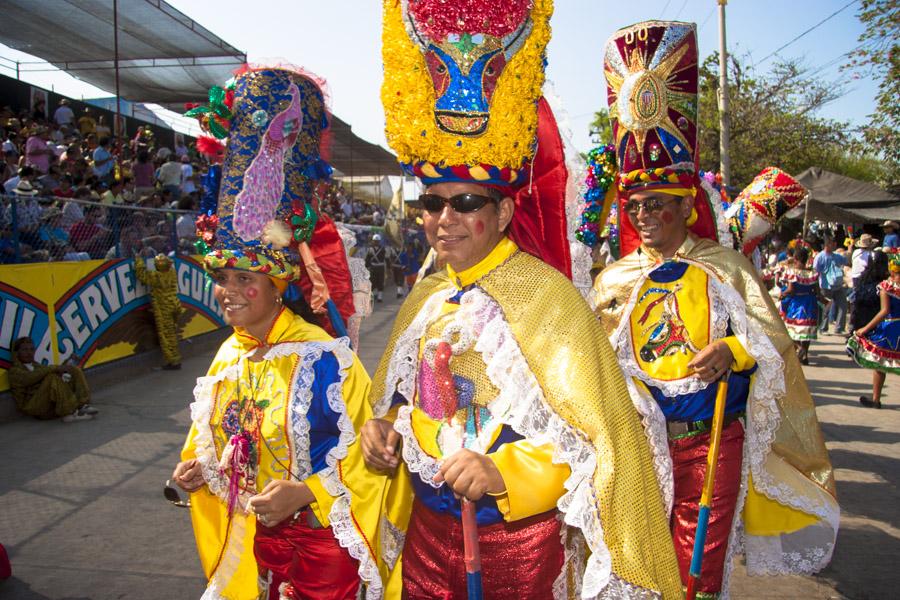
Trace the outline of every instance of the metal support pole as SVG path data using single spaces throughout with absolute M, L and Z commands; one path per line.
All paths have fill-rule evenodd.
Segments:
M 728 0 L 718 0 L 719 26 L 719 65 L 720 71 L 719 94 L 720 140 L 720 170 L 724 187 L 731 184 L 730 176 L 730 122 L 727 69 L 728 59 L 726 40 L 726 30 L 725 7 Z
M 124 131 L 118 131 L 121 112 L 120 86 L 119 79 L 119 57 L 118 34 L 118 21 L 117 0 L 113 0 L 114 34 L 114 60 L 116 104 L 116 115 L 114 119 L 113 130 L 113 134 L 117 137 L 124 134 Z

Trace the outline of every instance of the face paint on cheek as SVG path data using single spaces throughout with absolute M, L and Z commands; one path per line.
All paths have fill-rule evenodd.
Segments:
M 674 216 L 670 211 L 666 210 L 659 215 L 661 219 L 664 223 L 668 224 L 672 223 L 674 220 Z
M 483 234 L 485 230 L 485 226 L 483 221 L 479 220 L 477 221 L 476 221 L 474 225 L 474 229 L 477 235 L 479 235 Z
M 249 287 L 245 292 L 245 294 L 248 298 L 253 299 L 257 297 L 259 293 L 258 289 L 254 287 Z

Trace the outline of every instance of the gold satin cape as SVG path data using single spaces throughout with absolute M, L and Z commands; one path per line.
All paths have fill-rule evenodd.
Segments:
M 750 574 L 802 572 L 814 572 L 824 567 L 830 557 L 836 535 L 839 516 L 833 473 L 810 393 L 793 345 L 771 297 L 750 262 L 741 254 L 710 240 L 696 238 L 690 233 L 673 259 L 689 261 L 705 270 L 739 295 L 742 302 L 730 316 L 746 315 L 747 322 L 758 327 L 774 348 L 783 363 L 783 372 L 763 373 L 763 351 L 744 338 L 740 341 L 761 368 L 754 376 L 747 408 L 747 445 L 757 424 L 754 418 L 762 413 L 754 408 L 754 389 L 764 377 L 784 377 L 784 392 L 773 400 L 778 414 L 770 448 L 745 447 L 745 468 L 748 457 L 761 467 L 758 472 L 750 468 L 744 483 L 746 498 L 739 518 L 743 521 L 748 567 Z M 608 267 L 597 276 L 590 298 L 604 329 L 616 347 L 619 334 L 626 335 L 634 298 L 649 274 L 663 259 L 653 249 L 641 247 Z M 623 352 L 627 342 L 618 350 L 620 362 L 630 360 Z M 764 490 L 757 483 L 761 480 L 775 482 Z M 798 546 L 808 553 L 799 558 Z
M 558 271 L 524 252 L 517 251 L 507 261 L 474 283 L 501 307 L 511 332 L 538 383 L 549 408 L 577 431 L 579 438 L 588 441 L 598 458 L 590 482 L 591 495 L 599 508 L 605 545 L 611 556 L 612 574 L 628 585 L 653 591 L 668 599 L 683 598 L 677 563 L 650 455 L 637 414 L 632 405 L 614 355 L 594 315 L 575 287 Z M 446 293 L 455 286 L 444 271 L 430 276 L 416 284 L 400 310 L 383 358 L 375 375 L 370 398 L 377 416 L 385 416 L 394 391 L 384 387 L 397 340 L 410 326 L 425 302 L 435 294 Z M 384 514 L 393 527 L 405 532 L 414 497 L 407 469 L 401 467 L 391 479 Z M 399 591 L 402 555 L 394 569 L 381 575 L 395 581 L 387 588 Z

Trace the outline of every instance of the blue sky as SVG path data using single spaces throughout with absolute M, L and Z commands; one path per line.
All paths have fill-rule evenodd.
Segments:
M 352 126 L 357 135 L 384 145 L 383 120 L 379 94 L 381 79 L 380 36 L 381 4 L 380 0 L 295 0 L 290 2 L 271 0 L 167 0 L 171 4 L 237 48 L 247 52 L 251 61 L 279 58 L 304 67 L 329 81 L 333 111 Z M 588 128 L 594 109 L 606 106 L 606 91 L 602 68 L 602 52 L 606 40 L 618 28 L 647 19 L 694 21 L 698 24 L 701 59 L 718 48 L 717 0 L 556 0 L 552 22 L 553 36 L 548 49 L 548 76 L 568 116 L 558 115 L 573 133 L 572 142 L 580 151 L 590 148 Z M 730 0 L 727 5 L 728 51 L 756 62 L 845 5 L 849 0 Z M 821 116 L 848 121 L 854 126 L 862 125 L 875 107 L 876 81 L 839 71 L 840 56 L 855 47 L 863 29 L 857 18 L 858 2 L 781 52 L 784 58 L 800 58 L 812 71 L 834 62 L 816 75 L 827 81 L 848 81 L 845 95 L 822 110 Z M 62 75 L 33 75 L 34 82 L 64 93 L 89 96 L 95 91 Z M 17 53 L 0 46 L 0 56 L 15 58 Z M 774 57 L 758 65 L 761 72 L 773 66 Z

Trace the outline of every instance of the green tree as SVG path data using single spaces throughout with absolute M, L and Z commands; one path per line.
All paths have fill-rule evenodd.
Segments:
M 591 136 L 592 145 L 611 144 L 613 141 L 608 109 L 603 108 L 598 110 L 594 114 L 594 118 L 591 123 L 589 132 Z
M 778 62 L 768 73 L 760 74 L 732 55 L 729 59 L 729 96 L 731 116 L 730 148 L 731 160 L 731 185 L 739 189 L 748 184 L 757 173 L 767 166 L 777 166 L 794 175 L 811 166 L 817 166 L 854 177 L 875 181 L 883 172 L 879 159 L 847 153 L 853 140 L 849 123 L 818 117 L 818 111 L 843 93 L 842 86 L 815 78 L 797 61 Z M 718 55 L 714 54 L 706 59 L 700 69 L 699 94 L 699 140 L 701 169 L 717 171 L 720 163 L 718 97 L 719 82 Z
M 869 116 L 869 121 L 862 131 L 863 138 L 870 150 L 883 155 L 886 165 L 884 183 L 890 185 L 900 184 L 900 0 L 862 0 L 858 17 L 866 28 L 858 39 L 860 45 L 848 55 L 849 60 L 843 69 L 852 71 L 860 77 L 873 77 L 879 79 L 879 91 L 876 97 L 877 111 Z

